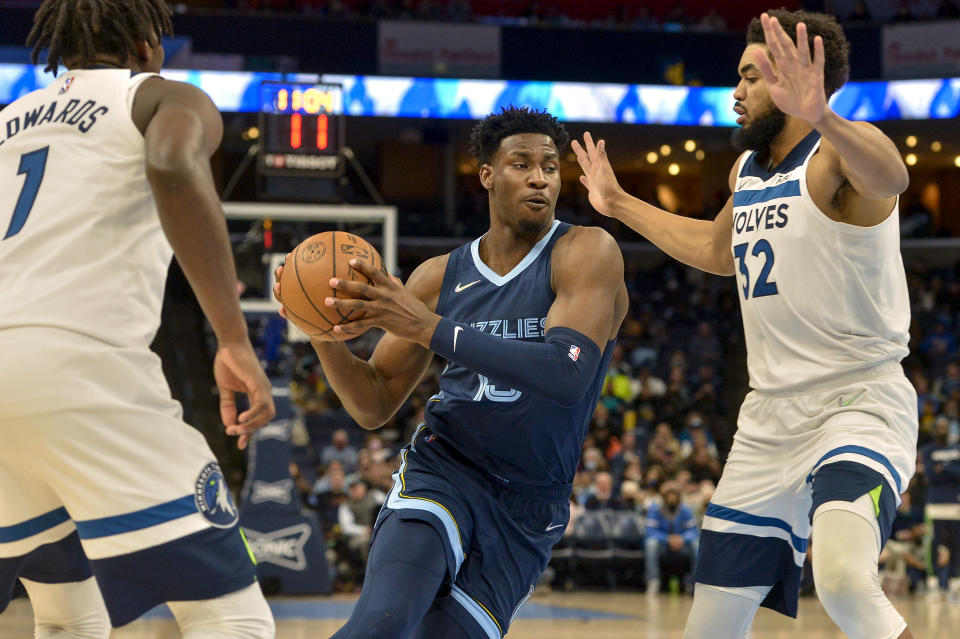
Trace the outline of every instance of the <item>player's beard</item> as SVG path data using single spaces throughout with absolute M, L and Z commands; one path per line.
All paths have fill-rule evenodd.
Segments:
M 766 109 L 754 115 L 750 123 L 734 130 L 731 137 L 731 143 L 734 149 L 738 152 L 749 150 L 760 152 L 766 152 L 772 142 L 783 129 L 786 122 L 786 115 L 771 102 Z

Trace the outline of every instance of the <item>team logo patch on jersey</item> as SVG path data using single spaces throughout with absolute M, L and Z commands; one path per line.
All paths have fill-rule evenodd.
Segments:
M 213 526 L 220 528 L 230 528 L 238 521 L 238 513 L 224 479 L 221 469 L 216 462 L 211 462 L 201 471 L 195 484 L 195 502 L 198 509 Z
M 64 93 L 68 92 L 76 78 L 75 76 L 70 76 L 65 79 L 63 86 L 58 90 L 58 95 L 66 94 Z
M 573 344 L 570 348 L 568 355 L 572 361 L 577 361 L 580 355 L 581 349 Z

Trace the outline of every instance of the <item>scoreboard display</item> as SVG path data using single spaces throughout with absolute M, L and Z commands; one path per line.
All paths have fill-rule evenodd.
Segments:
M 261 83 L 259 95 L 259 168 L 261 173 L 269 175 L 301 175 L 323 177 L 336 177 L 343 173 L 344 165 L 341 151 L 343 144 L 343 85 L 329 83 L 309 84 L 270 81 Z

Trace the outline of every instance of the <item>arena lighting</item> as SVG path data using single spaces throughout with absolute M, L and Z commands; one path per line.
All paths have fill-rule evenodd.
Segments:
M 913 166 L 917 164 L 918 160 L 917 155 L 912 152 L 905 157 L 905 161 L 908 166 Z
M 954 165 L 958 167 L 960 167 L 960 155 L 959 155 L 954 158 Z
M 911 148 L 916 147 L 918 141 L 916 136 L 914 135 L 908 135 L 905 141 L 907 146 Z
M 668 168 L 668 173 L 673 176 L 679 175 L 680 169 L 679 165 L 675 163 L 671 163 Z
M 936 152 L 940 152 L 942 149 L 942 145 L 940 141 L 936 140 L 935 140 L 930 144 L 931 151 Z
M 259 88 L 262 81 L 284 81 L 294 83 L 330 83 L 344 85 L 344 115 L 448 119 L 480 119 L 510 103 L 548 110 L 563 121 L 735 127 L 732 87 L 697 87 L 653 85 L 428 78 L 206 71 L 169 69 L 162 76 L 193 84 L 206 91 L 222 112 L 260 112 Z M 945 119 L 960 116 L 960 77 L 882 82 L 850 82 L 830 98 L 831 107 L 842 117 L 868 121 L 911 119 Z M 7 104 L 30 91 L 47 86 L 54 78 L 40 66 L 0 63 L 0 104 Z
M 693 139 L 689 139 L 684 142 L 684 150 L 688 152 L 694 152 L 696 148 L 696 143 Z
M 660 147 L 660 154 L 665 157 L 669 156 L 671 154 L 672 150 L 670 145 L 666 144 L 665 144 Z
M 698 149 L 695 154 L 696 160 L 700 161 L 704 160 L 705 156 L 705 154 L 704 150 L 700 149 Z
M 646 158 L 647 162 L 651 164 L 655 164 L 658 160 L 658 156 L 656 152 L 651 151 L 646 154 Z

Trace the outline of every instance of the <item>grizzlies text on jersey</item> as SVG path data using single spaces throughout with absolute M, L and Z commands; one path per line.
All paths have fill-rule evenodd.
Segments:
M 587 426 L 598 398 L 613 348 L 611 342 L 606 345 L 595 379 L 581 402 L 571 409 L 516 389 L 502 387 L 494 380 L 450 362 L 440 377 L 440 392 L 428 402 L 426 421 L 430 429 L 478 466 L 502 478 L 529 484 L 569 484 L 573 480 Z M 546 316 L 555 298 L 551 285 L 551 252 L 556 242 L 571 226 L 555 220 L 551 229 L 510 273 L 501 277 L 484 264 L 479 257 L 479 239 L 452 252 L 447 265 L 436 312 L 455 321 L 467 323 L 481 331 L 507 339 L 544 341 Z

